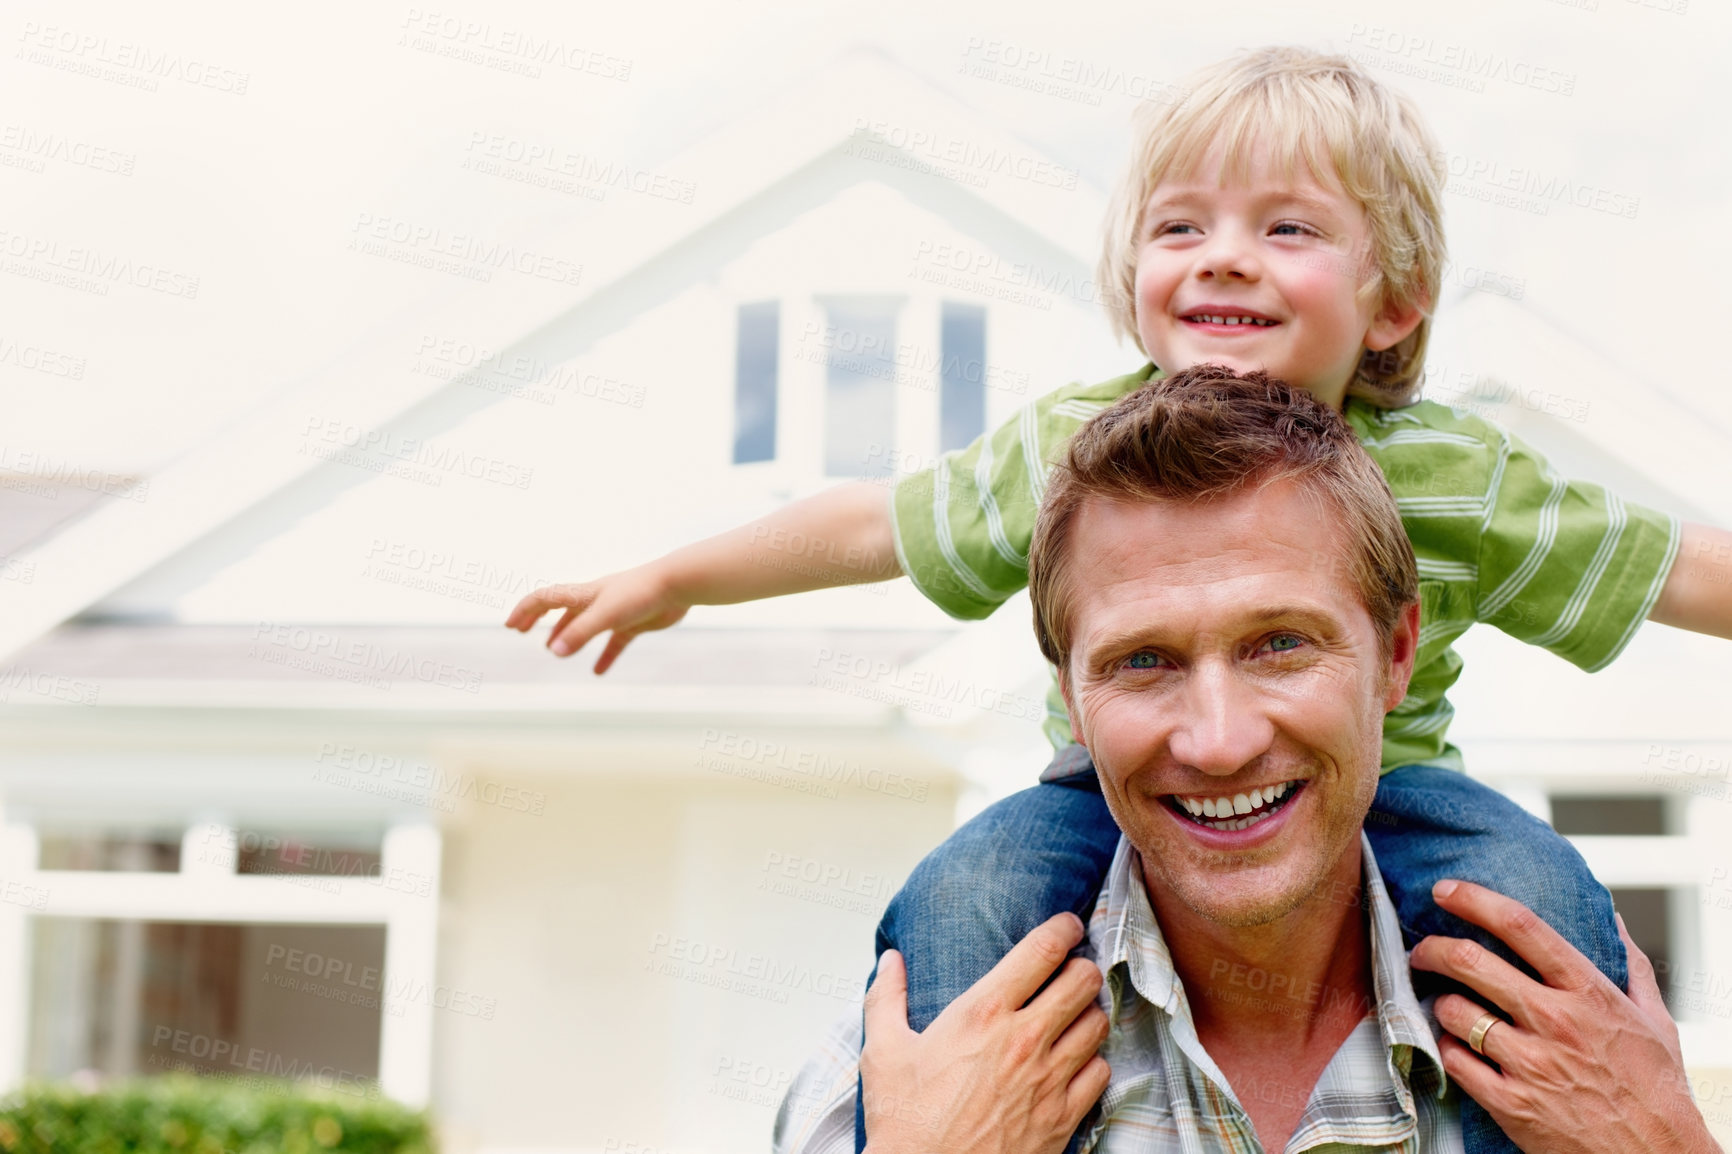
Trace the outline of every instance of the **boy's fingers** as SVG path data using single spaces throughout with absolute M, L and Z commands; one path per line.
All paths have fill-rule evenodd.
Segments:
M 513 609 L 507 620 L 507 625 L 525 631 L 551 609 L 562 607 L 581 609 L 594 597 L 594 591 L 584 585 L 561 584 L 544 587 L 533 591 L 522 598 Z
M 1038 926 L 1019 942 L 964 998 L 980 991 L 982 996 L 990 997 L 1007 1012 L 1013 1012 L 1025 1005 L 1064 962 L 1070 950 L 1082 940 L 1084 931 L 1080 919 L 1070 912 L 1055 916 Z
M 562 656 L 574 651 L 576 647 L 562 648 L 560 643 L 562 636 L 570 625 L 577 619 L 580 614 L 578 609 L 567 609 L 562 615 L 551 630 L 545 643 L 547 648 Z
M 906 971 L 899 952 L 887 949 L 879 958 L 876 975 L 864 998 L 864 1017 L 866 1037 L 876 1039 L 892 1038 L 910 1032 L 907 1015 L 907 990 Z
M 624 649 L 637 635 L 636 631 L 630 632 L 615 628 L 595 665 L 593 671 L 596 675 L 604 674 Z

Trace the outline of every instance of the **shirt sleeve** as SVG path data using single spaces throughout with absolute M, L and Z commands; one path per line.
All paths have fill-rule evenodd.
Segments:
M 967 447 L 944 454 L 933 466 L 899 481 L 892 496 L 893 533 L 899 562 L 918 590 L 951 616 L 963 619 L 983 619 L 1027 584 L 1027 553 L 1048 472 L 1078 426 L 1152 376 L 1153 365 L 1097 385 L 1072 384 L 1036 399 Z
M 794 1078 L 777 1112 L 772 1137 L 774 1154 L 853 1154 L 855 1144 L 856 1106 L 860 1052 L 863 1042 L 862 1008 L 857 1004 L 827 1033 L 819 1048 Z
M 1478 554 L 1476 616 L 1521 640 L 1542 646 L 1588 672 L 1603 668 L 1623 650 L 1658 598 L 1679 548 L 1680 526 L 1674 517 L 1623 500 L 1596 484 L 1567 480 L 1554 471 L 1542 455 L 1505 431 L 1495 430 Z

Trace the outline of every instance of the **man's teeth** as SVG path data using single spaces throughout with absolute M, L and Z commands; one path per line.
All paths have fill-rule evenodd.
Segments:
M 1233 795 L 1204 798 L 1176 796 L 1174 800 L 1195 818 L 1225 819 L 1253 813 L 1268 807 L 1286 795 L 1297 782 L 1285 782 Z M 1243 820 L 1234 820 L 1210 824 L 1212 828 L 1233 830 L 1245 828 L 1269 815 L 1265 812 Z
M 1206 315 L 1198 314 L 1187 319 L 1217 324 L 1272 326 L 1276 321 L 1246 316 Z

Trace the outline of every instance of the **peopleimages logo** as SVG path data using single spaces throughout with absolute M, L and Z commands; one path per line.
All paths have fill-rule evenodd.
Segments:
M 791 747 L 782 742 L 761 739 L 731 731 L 711 728 L 704 730 L 700 744 L 699 766 L 746 777 L 759 773 L 781 772 L 808 779 L 826 788 L 825 796 L 834 796 L 836 786 L 848 786 L 917 802 L 925 802 L 930 786 L 929 782 L 845 758 Z
M 497 242 L 398 217 L 358 212 L 348 244 L 349 249 L 489 282 L 493 270 L 500 269 L 573 287 L 582 280 L 583 264 L 518 246 Z
M 1003 176 L 1069 191 L 1077 188 L 1079 169 L 1058 165 L 1027 153 L 1016 152 L 996 146 L 989 147 L 936 130 L 858 116 L 854 125 L 855 143 L 850 145 L 850 153 L 876 160 L 889 160 L 887 156 L 874 154 L 862 147 L 876 144 L 907 155 L 934 174 L 945 176 L 964 184 L 983 188 L 992 176 Z

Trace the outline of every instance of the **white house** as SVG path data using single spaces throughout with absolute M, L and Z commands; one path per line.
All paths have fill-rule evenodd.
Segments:
M 185 459 L 133 486 L 14 473 L 0 627 L 0 1081 L 187 1067 L 218 1074 L 283 1073 L 434 1107 L 451 1150 L 760 1150 L 794 1068 L 864 982 L 876 916 L 909 868 L 964 815 L 1033 779 L 1044 758 L 1032 713 L 1045 681 L 1020 600 L 986 624 L 957 626 L 900 582 L 694 613 L 677 629 L 641 638 L 602 680 L 499 625 L 529 588 L 619 569 L 845 478 L 894 481 L 1060 384 L 1135 367 L 1108 337 L 1091 268 L 1103 197 L 1071 171 L 880 55 L 850 56 L 630 189 L 634 176 L 550 169 L 504 140 L 478 161 L 527 182 L 586 181 L 602 198 L 568 197 L 569 231 L 501 255 L 403 220 L 369 219 L 356 229 L 365 254 L 468 274 L 581 251 L 581 276 L 499 278 L 464 287 Z M 1458 730 L 1475 771 L 1583 834 L 1578 841 L 1667 965 L 1700 1097 L 1732 1119 L 1732 788 L 1726 664 L 1716 643 L 1652 628 L 1614 670 L 1590 678 L 1496 636 L 1471 641 Z M 1610 480 L 1633 497 L 1732 524 L 1714 432 L 1656 386 L 1605 362 L 1507 296 L 1467 290 L 1444 305 L 1433 392 L 1495 412 L 1573 471 Z M 109 491 L 57 521 L 42 501 L 91 489 Z M 764 552 L 764 564 L 797 564 L 810 543 Z

